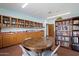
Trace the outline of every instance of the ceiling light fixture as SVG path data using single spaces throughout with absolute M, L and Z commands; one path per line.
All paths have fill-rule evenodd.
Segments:
M 22 8 L 24 8 L 29 4 L 27 3 L 26 3 L 22 5 Z
M 54 16 L 47 17 L 47 19 L 49 19 L 57 17 L 67 15 L 71 13 L 69 12 L 65 12 L 67 13 L 61 14 Z

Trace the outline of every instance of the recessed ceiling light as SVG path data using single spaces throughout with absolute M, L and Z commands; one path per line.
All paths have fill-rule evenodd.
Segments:
M 65 13 L 54 16 L 47 17 L 47 19 L 49 19 L 57 17 L 67 15 L 71 13 L 69 12 L 67 12 Z
M 26 3 L 22 5 L 22 8 L 24 8 L 29 4 L 27 3 Z

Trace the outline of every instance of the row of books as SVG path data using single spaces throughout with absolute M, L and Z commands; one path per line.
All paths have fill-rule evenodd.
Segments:
M 73 41 L 72 39 L 73 43 L 79 43 L 79 38 L 77 37 L 73 37 Z
M 72 32 L 70 31 L 57 31 L 56 34 L 57 35 L 69 36 L 72 36 Z
M 72 38 L 68 37 L 57 36 L 57 40 L 66 41 L 68 41 Z
M 79 31 L 73 31 L 73 36 L 79 36 Z
M 62 26 L 58 26 L 57 25 L 56 30 L 60 31 L 58 30 L 65 30 L 69 31 L 72 30 L 72 26 L 64 25 L 60 25 Z
M 73 30 L 79 30 L 79 26 L 73 26 Z
M 67 42 L 68 40 L 68 43 L 71 38 L 70 37 L 66 37 L 58 36 L 57 39 L 58 41 Z M 78 45 L 79 41 L 79 37 L 73 37 L 72 40 L 73 43 L 77 43 Z
M 64 21 L 60 22 L 57 22 L 56 25 L 68 25 L 72 24 L 72 21 Z M 79 20 L 75 20 L 74 19 L 73 24 L 79 24 Z
M 73 24 L 79 24 L 79 20 L 75 20 L 74 19 Z
M 72 24 L 72 21 L 61 21 L 63 22 L 58 22 L 57 21 L 56 26 L 61 25 L 68 25 Z

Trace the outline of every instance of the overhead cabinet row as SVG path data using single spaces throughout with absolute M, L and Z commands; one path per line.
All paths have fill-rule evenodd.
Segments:
M 42 28 L 43 26 L 43 24 L 41 23 L 31 21 L 27 20 L 20 19 L 7 16 L 0 15 L 0 28 L 10 27 L 8 28 L 12 27 L 21 28 L 33 28 L 31 27 L 38 28 Z

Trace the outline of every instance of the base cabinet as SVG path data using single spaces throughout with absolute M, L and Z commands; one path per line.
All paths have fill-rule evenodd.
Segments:
M 5 32 L 4 33 L 0 33 L 0 48 L 2 48 L 14 45 L 21 44 L 25 39 L 30 37 L 33 38 L 38 38 L 43 36 L 43 32 L 8 32 L 10 33 Z

